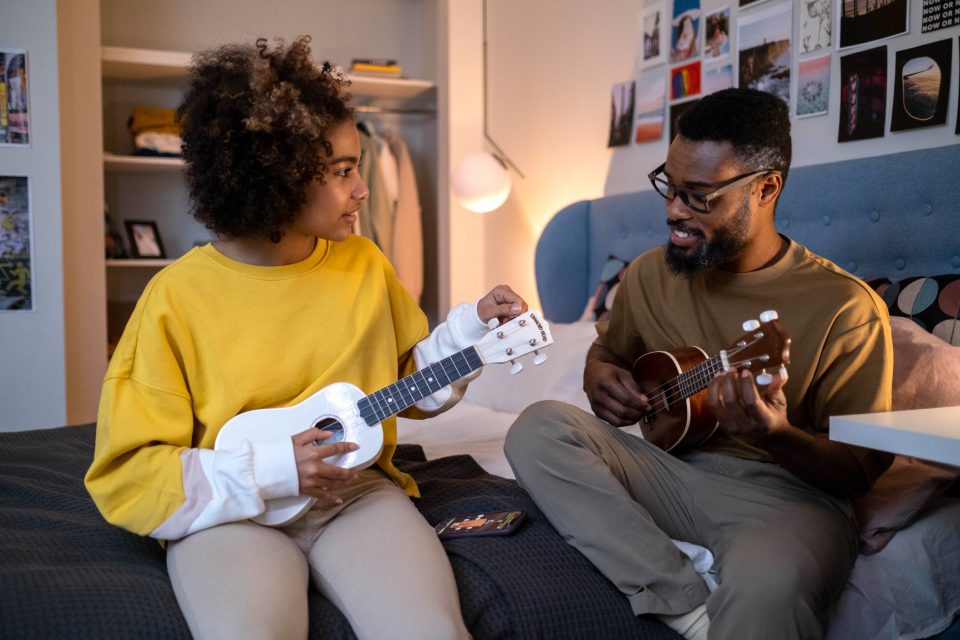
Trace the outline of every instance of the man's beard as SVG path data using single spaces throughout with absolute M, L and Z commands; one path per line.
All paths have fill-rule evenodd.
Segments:
M 729 223 L 715 229 L 712 240 L 700 243 L 695 252 L 691 253 L 669 242 L 665 245 L 665 257 L 667 265 L 673 273 L 691 280 L 723 265 L 740 255 L 747 243 L 747 230 L 750 222 L 749 195 L 747 193 L 741 205 Z M 667 219 L 668 226 L 702 237 L 701 232 L 689 229 L 681 222 Z

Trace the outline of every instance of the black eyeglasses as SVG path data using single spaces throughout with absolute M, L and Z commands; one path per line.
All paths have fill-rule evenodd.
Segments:
M 677 186 L 665 178 L 663 174 L 665 162 L 647 175 L 656 192 L 671 203 L 677 195 L 686 206 L 696 212 L 705 214 L 710 212 L 709 205 L 711 201 L 729 191 L 743 186 L 764 175 L 778 172 L 770 169 L 766 169 L 737 176 L 720 184 L 712 192 L 703 193 Z

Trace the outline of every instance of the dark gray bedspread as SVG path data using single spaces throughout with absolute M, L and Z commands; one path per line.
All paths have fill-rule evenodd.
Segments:
M 165 640 L 190 636 L 168 581 L 162 548 L 153 540 L 134 535 L 105 523 L 81 483 L 93 454 L 93 425 L 53 429 L 0 434 L 0 638 L 156 638 Z M 463 538 L 444 542 L 458 582 L 464 617 L 475 638 L 548 638 L 553 639 L 678 638 L 661 623 L 633 616 L 626 599 L 581 556 L 564 542 L 515 482 L 487 474 L 469 456 L 454 456 L 426 462 L 419 447 L 401 446 L 396 457 L 398 465 L 418 479 L 424 497 L 416 503 L 431 524 L 451 515 L 487 510 L 526 509 L 529 519 L 510 537 Z M 333 605 L 312 589 L 310 594 L 311 638 L 355 638 L 346 620 Z

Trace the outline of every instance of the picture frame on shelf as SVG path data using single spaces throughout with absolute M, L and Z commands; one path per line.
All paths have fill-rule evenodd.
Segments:
M 154 221 L 144 220 L 124 220 L 126 229 L 133 258 L 158 258 L 162 259 L 166 257 L 158 227 Z

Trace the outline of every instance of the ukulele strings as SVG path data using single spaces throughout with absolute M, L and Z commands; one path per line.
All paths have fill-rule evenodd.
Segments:
M 669 404 L 667 400 L 667 393 L 671 394 L 692 382 L 698 383 L 702 385 L 694 391 L 684 396 L 683 400 L 702 390 L 713 375 L 723 369 L 722 365 L 719 360 L 719 354 L 706 360 L 668 382 L 671 386 L 658 385 L 653 391 L 657 392 L 653 395 L 644 394 L 651 400 L 651 404 L 655 409 L 645 416 L 650 418 L 663 411 L 669 410 Z M 735 368 L 752 360 L 746 359 L 739 361 L 729 361 L 730 368 Z M 728 356 L 734 356 L 749 345 L 745 345 L 728 352 Z M 657 406 L 658 402 L 662 402 L 662 406 Z

